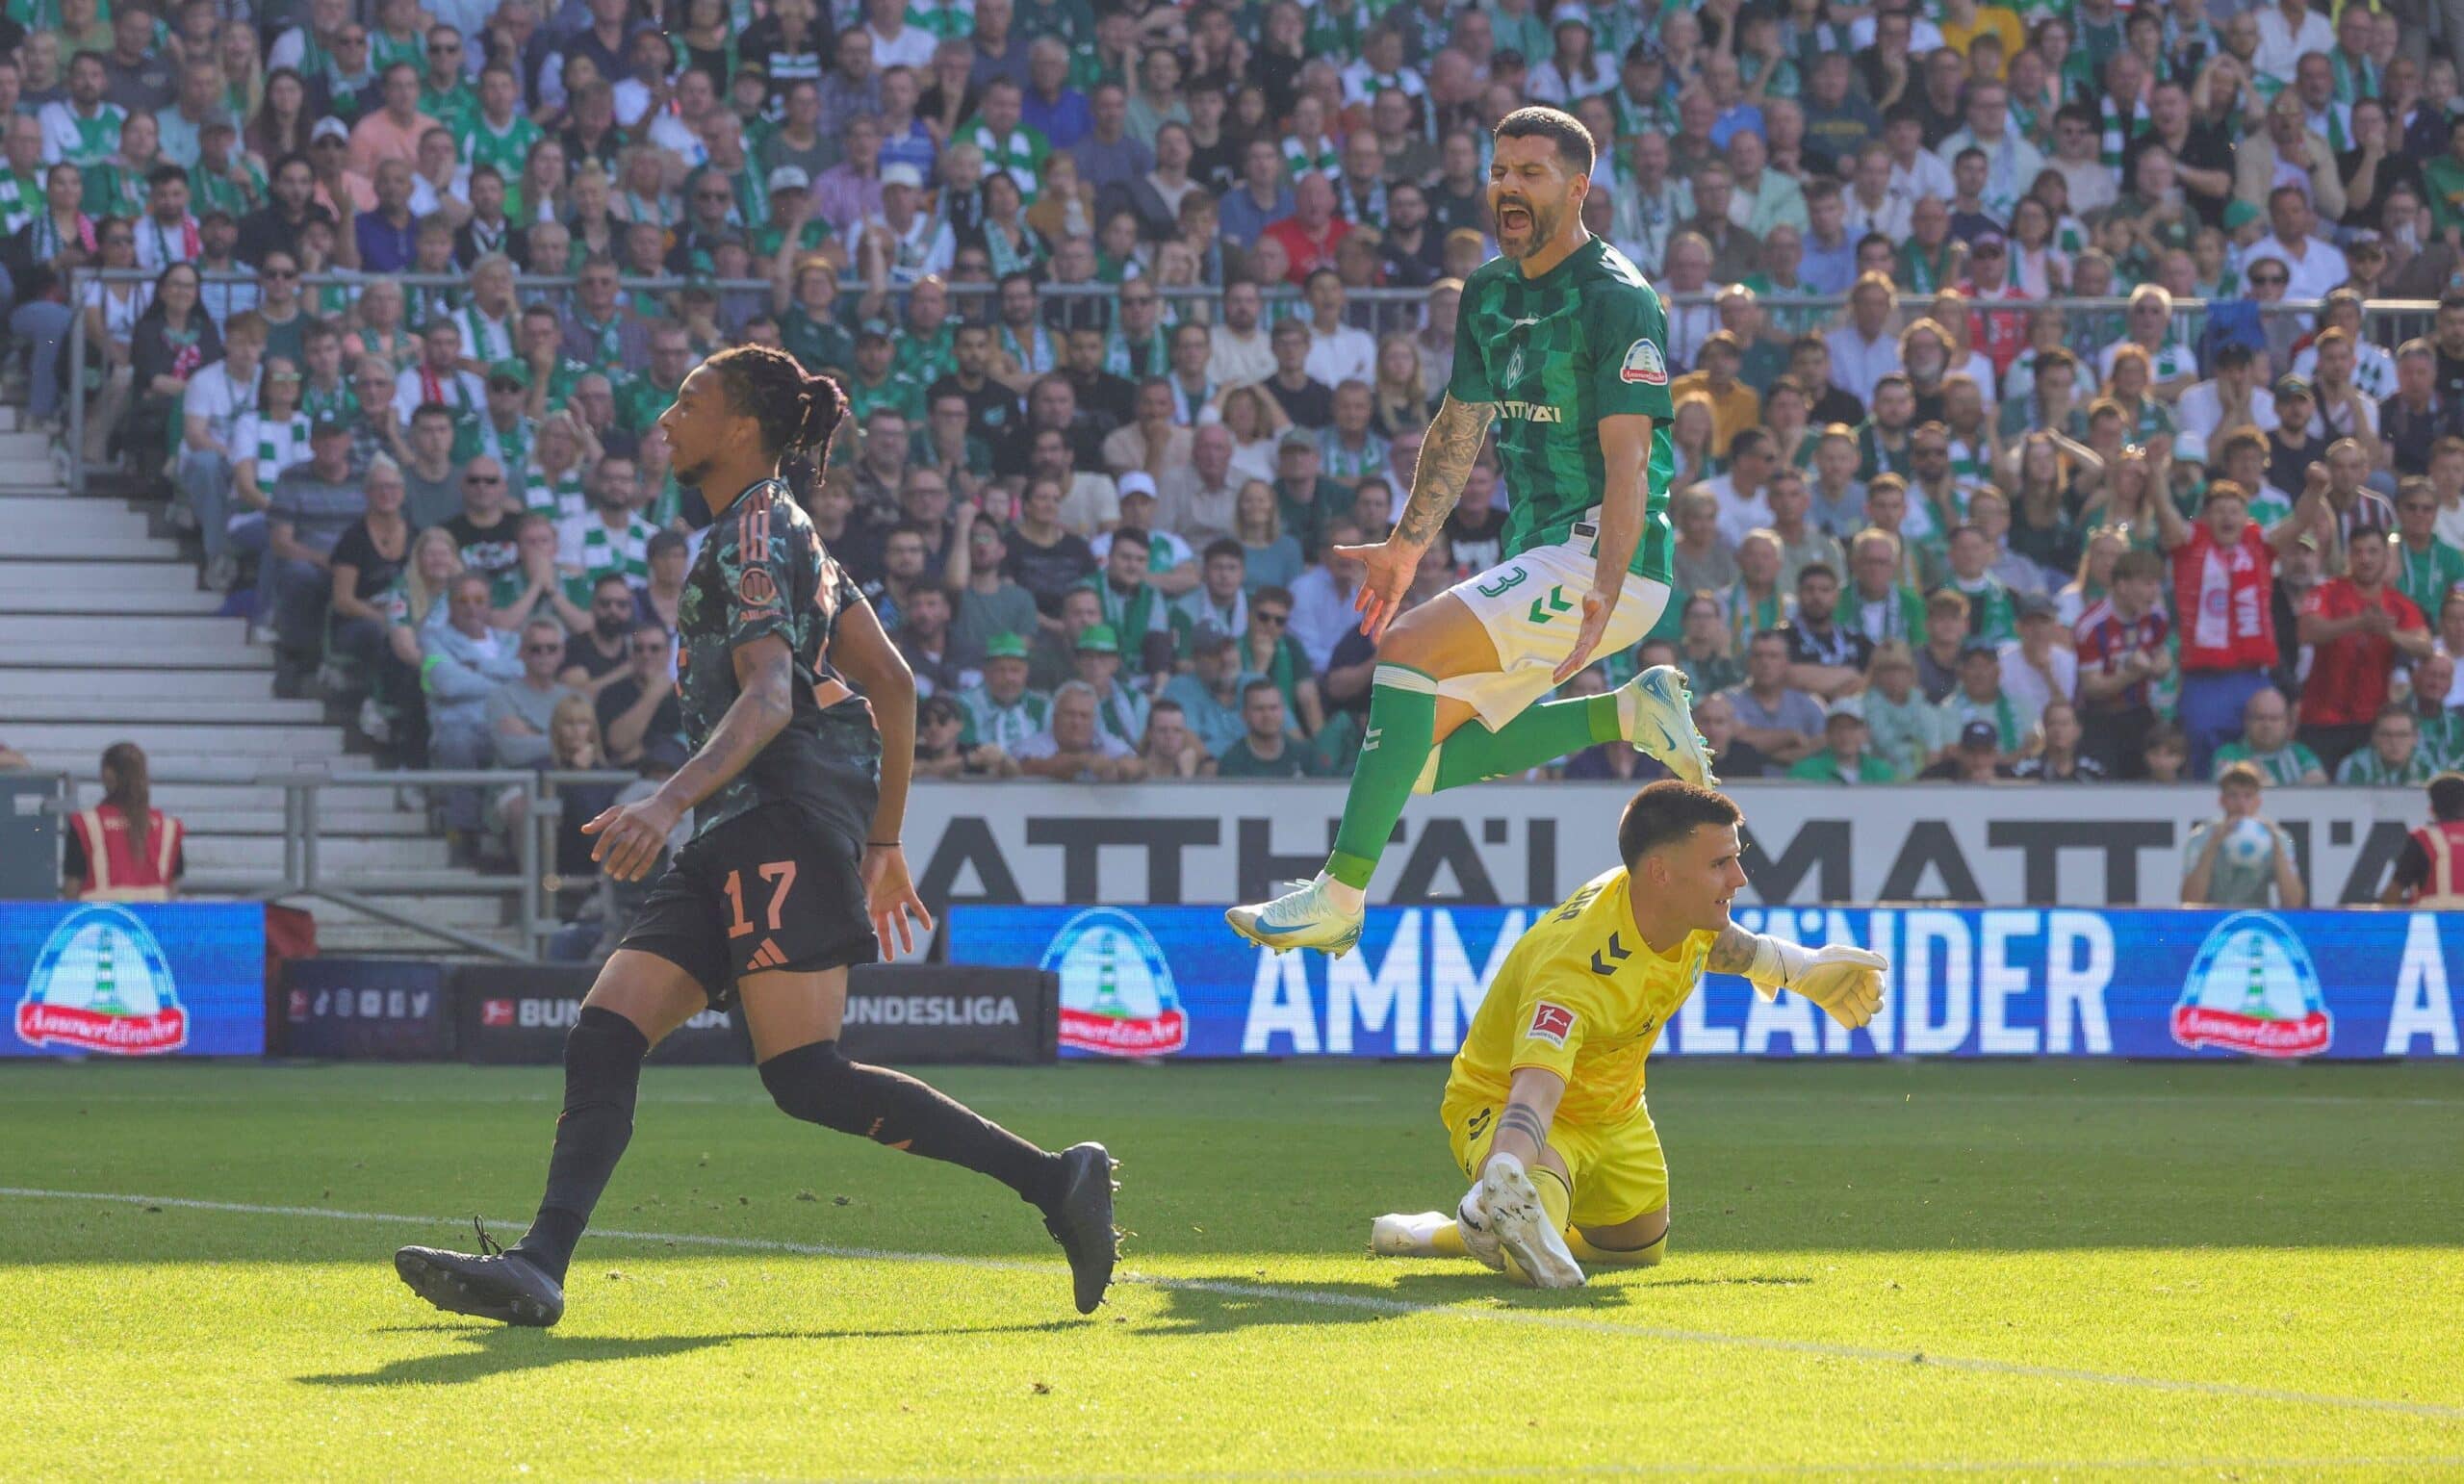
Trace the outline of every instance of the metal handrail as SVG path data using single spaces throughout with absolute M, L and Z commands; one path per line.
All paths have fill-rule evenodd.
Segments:
M 563 813 L 556 788 L 575 783 L 629 783 L 640 777 L 631 771 L 546 769 L 399 770 L 349 772 L 297 769 L 244 778 L 159 772 L 149 781 L 164 786 L 279 787 L 284 790 L 282 867 L 274 878 L 229 872 L 211 876 L 208 890 L 270 902 L 299 898 L 322 900 L 382 922 L 417 932 L 468 951 L 516 962 L 536 962 L 542 942 L 563 926 L 541 908 L 549 887 L 544 864 L 552 857 L 551 831 Z M 519 788 L 524 806 L 524 824 L 514 832 L 517 866 L 510 878 L 472 874 L 449 894 L 432 874 L 353 872 L 345 883 L 334 880 L 321 858 L 320 797 L 332 789 Z M 443 924 L 427 922 L 371 900 L 368 893 L 396 890 L 440 894 L 510 896 L 514 899 L 520 952 Z M 71 803 L 75 787 L 101 782 L 94 775 L 69 775 Z

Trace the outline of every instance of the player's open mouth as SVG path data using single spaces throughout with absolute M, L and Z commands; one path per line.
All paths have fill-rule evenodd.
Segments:
M 1517 230 L 1528 229 L 1531 217 L 1527 209 L 1518 206 L 1509 205 L 1500 207 L 1499 225 L 1502 230 L 1510 228 Z

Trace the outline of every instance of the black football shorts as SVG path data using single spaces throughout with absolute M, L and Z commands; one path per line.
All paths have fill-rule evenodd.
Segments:
M 866 909 L 860 872 L 860 845 L 795 804 L 762 804 L 688 841 L 652 886 L 618 946 L 661 957 L 684 969 L 703 986 L 713 1009 L 731 1005 L 740 977 L 769 971 L 812 972 L 876 960 L 879 948 Z

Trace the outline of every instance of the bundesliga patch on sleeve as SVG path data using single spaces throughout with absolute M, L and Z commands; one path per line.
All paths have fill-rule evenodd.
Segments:
M 1527 1032 L 1527 1039 L 1545 1040 L 1562 1049 L 1575 1022 L 1575 1011 L 1546 1000 L 1535 1003 L 1533 1017 Z
M 1629 348 L 1622 363 L 1620 374 L 1623 382 L 1665 387 L 1668 380 L 1663 357 L 1659 347 L 1646 337 L 1636 340 Z

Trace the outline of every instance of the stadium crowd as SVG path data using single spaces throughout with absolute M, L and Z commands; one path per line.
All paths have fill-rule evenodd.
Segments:
M 2245 759 L 2273 781 L 2417 782 L 2464 757 L 2464 184 L 2463 6 L 2250 0 L 1637 4 L 1632 0 L 373 0 L 186 1 L 12 0 L 0 37 L 9 313 L 44 426 L 86 397 L 84 458 L 169 483 L 205 572 L 278 650 L 282 684 L 345 700 L 373 742 L 433 766 L 673 765 L 672 635 L 695 536 L 655 420 L 699 356 L 739 340 L 777 345 L 845 381 L 854 412 L 825 472 L 796 471 L 800 495 L 920 677 L 920 770 L 931 777 L 1297 777 L 1348 772 L 1373 668 L 1336 547 L 1388 530 L 1452 359 L 1460 279 L 1487 257 L 1486 129 L 1526 100 L 1569 108 L 1600 142 L 1584 216 L 1672 299 L 1674 593 L 1656 631 L 1575 679 L 1588 690 L 1660 661 L 1683 667 L 1726 777 L 2083 780 L 2197 777 Z M 1486 458 L 1415 585 L 1416 601 L 1498 559 L 1510 495 Z M 1566 777 L 1627 777 L 1651 763 L 1604 747 L 1563 761 Z M 465 836 L 484 823 L 475 794 L 448 809 Z M 2437 300 L 2409 325 L 2373 301 Z M 70 269 L 138 270 L 70 292 Z M 63 353 L 82 314 L 87 364 Z

